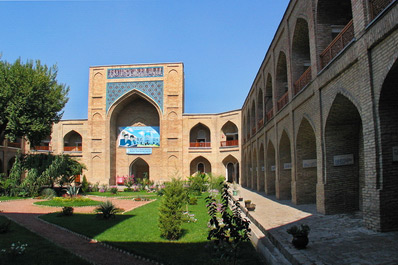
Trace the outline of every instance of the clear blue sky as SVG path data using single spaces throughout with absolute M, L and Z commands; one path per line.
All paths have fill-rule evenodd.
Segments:
M 24 61 L 28 59 L 39 59 L 47 65 L 57 64 L 59 69 L 58 80 L 70 86 L 69 101 L 66 106 L 63 119 L 87 119 L 88 71 L 90 66 L 102 65 L 169 62 L 183 62 L 185 67 L 185 113 L 217 113 L 241 108 L 258 70 L 272 40 L 288 4 L 289 0 L 222 1 L 192 0 L 170 1 L 164 0 L 116 1 L 0 1 L 0 51 L 3 60 L 14 62 L 19 56 Z

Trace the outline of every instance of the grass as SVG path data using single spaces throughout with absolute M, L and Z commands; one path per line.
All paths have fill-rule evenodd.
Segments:
M 0 196 L 0 201 L 16 200 L 22 199 L 26 199 L 28 198 L 20 197 L 14 197 L 4 196 Z
M 205 247 L 208 243 L 207 236 L 208 232 L 207 225 L 209 218 L 205 205 L 204 196 L 198 198 L 198 205 L 189 205 L 189 211 L 199 220 L 195 223 L 183 223 L 183 236 L 177 241 L 168 241 L 161 237 L 158 227 L 158 209 L 160 201 L 158 200 L 133 210 L 122 215 L 117 215 L 115 219 L 105 220 L 99 219 L 90 214 L 76 214 L 69 218 L 59 218 L 54 214 L 50 214 L 40 217 L 48 221 L 60 225 L 78 233 L 107 243 L 130 252 L 159 261 L 166 264 L 173 264 L 180 265 L 191 264 L 196 265 L 213 264 L 210 251 Z M 240 257 L 240 264 L 262 264 L 252 245 L 248 242 L 243 245 Z
M 75 207 L 92 206 L 96 206 L 100 204 L 100 201 L 90 200 L 92 199 L 79 197 L 77 198 L 66 198 L 56 197 L 52 199 L 45 201 L 36 202 L 33 204 L 40 205 L 56 207 Z
M 10 231 L 4 234 L 0 234 L 0 249 L 9 249 L 12 243 L 20 242 L 29 244 L 26 248 L 25 254 L 13 257 L 8 255 L 0 254 L 0 265 L 7 264 L 35 265 L 60 264 L 65 265 L 69 264 L 80 265 L 90 264 L 88 262 L 55 245 L 49 241 L 35 234 L 13 222 L 11 222 Z M 0 215 L 0 223 L 6 222 L 6 218 Z
M 128 196 L 133 197 L 142 196 L 140 197 L 149 196 L 156 196 L 156 193 L 149 193 L 145 191 L 133 192 L 119 192 L 115 194 L 112 194 L 112 193 L 108 191 L 109 192 L 87 192 L 86 195 L 92 195 L 106 197 L 123 197 Z

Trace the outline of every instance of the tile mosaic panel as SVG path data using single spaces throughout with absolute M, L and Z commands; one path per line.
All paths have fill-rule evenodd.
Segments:
M 107 83 L 106 94 L 106 111 L 108 112 L 109 109 L 115 101 L 128 92 L 135 89 L 143 93 L 152 99 L 158 104 L 159 108 L 163 111 L 163 81 L 144 81 L 140 82 L 117 82 Z

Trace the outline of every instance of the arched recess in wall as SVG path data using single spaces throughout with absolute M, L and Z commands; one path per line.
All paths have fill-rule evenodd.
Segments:
M 211 135 L 209 127 L 208 127 L 202 123 L 197 124 L 191 128 L 190 133 L 190 147 L 195 148 L 210 148 L 211 146 Z
M 324 188 L 325 192 L 325 213 L 330 214 L 358 211 L 362 209 L 362 189 L 364 186 L 364 165 L 363 142 L 362 121 L 359 113 L 355 105 L 346 97 L 341 94 L 337 94 L 329 111 L 324 132 L 325 156 L 326 179 Z
M 251 184 L 250 188 L 253 189 L 257 190 L 258 188 L 258 171 L 257 154 L 257 150 L 254 146 L 252 153 L 252 175 Z
M 177 82 L 179 81 L 179 77 L 178 72 L 174 69 L 173 69 L 168 72 L 168 76 L 167 78 L 168 84 L 169 84 L 173 87 L 177 87 Z
M 130 164 L 129 171 L 130 175 L 134 175 L 135 179 L 139 179 L 141 180 L 145 178 L 148 179 L 150 179 L 150 168 L 148 164 L 145 160 L 140 157 L 138 157 Z
M 252 163 L 252 157 L 251 155 L 252 153 L 250 148 L 248 148 L 247 158 L 246 163 L 247 172 L 246 181 L 246 187 L 251 188 L 252 186 L 252 176 L 253 172 Z
M 282 51 L 280 51 L 278 58 L 276 69 L 276 87 L 275 92 L 276 90 L 277 107 L 277 111 L 279 111 L 284 106 L 288 103 L 289 99 L 288 90 L 288 85 L 287 66 L 287 62 L 285 53 Z
M 264 145 L 262 142 L 259 148 L 258 171 L 258 191 L 264 191 L 265 189 L 265 171 L 264 158 L 265 160 L 264 151 Z
M 177 156 L 173 155 L 172 155 L 168 157 L 167 166 L 168 164 L 168 173 L 167 177 L 170 178 L 175 177 L 177 178 L 181 172 L 178 171 L 179 166 L 178 165 L 178 160 Z
M 102 127 L 103 119 L 101 114 L 99 113 L 95 113 L 92 117 L 92 123 L 91 132 L 92 138 L 97 139 L 101 139 L 103 136 L 103 132 L 100 128 Z
M 226 170 L 226 180 L 231 183 L 234 182 L 239 183 L 239 163 L 237 159 L 233 156 L 231 155 L 227 155 L 222 161 L 223 164 Z
M 266 172 L 265 187 L 265 191 L 267 195 L 275 195 L 276 189 L 275 184 L 276 186 L 276 175 L 275 152 L 275 148 L 272 142 L 268 141 L 267 147 L 266 166 Z
M 294 91 L 294 94 L 296 94 L 302 89 L 310 82 L 312 78 L 311 73 L 311 65 L 310 50 L 309 37 L 308 24 L 306 20 L 302 18 L 297 18 L 292 43 L 292 75 Z
M 307 204 L 316 203 L 316 195 L 317 173 L 317 163 L 316 140 L 314 131 L 311 125 L 307 119 L 303 118 L 299 127 L 296 143 L 296 199 L 295 197 L 296 204 Z
M 263 114 L 264 114 L 263 105 L 263 90 L 260 88 L 258 92 L 257 99 L 257 128 L 258 130 L 262 127 L 264 123 L 264 119 Z
M 253 136 L 256 132 L 256 105 L 254 99 L 252 102 L 250 115 L 250 119 L 251 125 L 250 123 L 251 136 Z
M 329 1 L 331 0 L 318 0 L 316 12 L 316 38 L 317 52 L 320 56 L 319 64 L 321 69 L 327 65 L 354 37 L 354 32 L 352 22 L 352 12 L 351 1 L 343 0 Z M 332 41 L 335 39 L 340 41 Z
M 82 150 L 82 137 L 79 133 L 74 130 L 70 130 L 67 134 L 66 133 L 63 139 L 64 149 L 64 151 L 69 152 L 81 152 Z
M 199 156 L 197 157 L 191 161 L 190 166 L 190 175 L 192 175 L 198 172 L 203 173 L 211 173 L 212 171 L 211 164 L 209 161 L 209 160 L 202 156 Z
M 221 147 L 236 146 L 237 146 L 239 145 L 238 138 L 239 140 L 238 129 L 234 122 L 229 121 L 222 126 L 221 131 Z
M 292 176 L 291 149 L 290 140 L 285 130 L 283 130 L 280 140 L 279 145 L 279 174 L 277 186 L 278 187 L 277 192 L 277 198 L 284 200 L 291 199 L 291 188 Z
M 98 181 L 100 182 L 104 182 L 103 181 L 101 178 L 104 173 L 103 170 L 104 172 L 103 162 L 100 156 L 96 155 L 92 158 L 91 165 L 91 171 L 90 169 L 88 170 L 92 172 L 91 177 L 91 178 L 87 180 L 93 183 L 94 183 Z
M 102 86 L 104 85 L 104 81 L 103 74 L 99 72 L 98 72 L 94 74 L 93 81 L 93 95 L 100 95 L 102 91 Z
M 245 126 L 246 124 L 245 129 L 246 133 L 245 135 L 247 139 L 248 141 L 250 137 L 250 129 L 251 131 L 250 123 L 251 125 L 250 118 L 250 109 L 248 109 L 246 115 L 246 122 Z
M 179 126 L 177 122 L 178 116 L 176 112 L 172 111 L 167 115 L 168 123 L 168 128 L 167 128 L 169 133 L 168 135 L 176 134 L 177 133 L 180 131 L 178 127 Z
M 272 119 L 273 115 L 274 117 L 273 104 L 273 100 L 272 81 L 272 76 L 268 73 L 267 75 L 265 93 L 264 97 L 265 107 L 265 114 L 266 120 L 267 122 Z
M 397 183 L 398 175 L 398 101 L 398 61 L 396 61 L 384 81 L 381 92 L 379 102 L 380 133 L 381 143 L 381 169 L 382 167 L 381 181 L 383 193 L 383 200 L 380 204 L 381 217 L 382 215 L 381 228 L 383 231 L 396 230 L 398 229 L 398 181 Z

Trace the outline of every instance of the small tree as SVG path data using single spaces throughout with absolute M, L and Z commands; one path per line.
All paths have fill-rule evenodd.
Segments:
M 187 194 L 183 186 L 183 182 L 181 180 L 172 178 L 172 181 L 165 184 L 165 188 L 163 190 L 163 194 L 161 202 L 159 209 L 159 227 L 161 232 L 161 236 L 169 240 L 176 240 L 181 236 L 182 217 L 183 207 L 187 200 Z
M 236 264 L 239 247 L 242 242 L 249 241 L 249 234 L 251 230 L 249 227 L 250 221 L 245 218 L 242 218 L 238 202 L 233 201 L 228 191 L 228 185 L 224 184 L 223 192 L 220 201 L 218 201 L 215 195 L 209 195 L 206 199 L 208 210 L 210 217 L 209 225 L 210 229 L 207 239 L 213 241 L 219 254 L 221 259 L 232 259 L 234 265 Z M 228 207 L 230 202 L 232 205 L 232 213 Z

